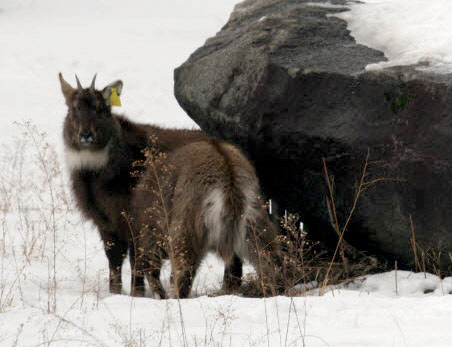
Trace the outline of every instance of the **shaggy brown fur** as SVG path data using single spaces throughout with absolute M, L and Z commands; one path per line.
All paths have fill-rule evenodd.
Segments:
M 130 173 L 135 169 L 132 163 L 145 159 L 143 151 L 149 144 L 149 137 L 151 133 L 162 139 L 162 151 L 167 151 L 206 137 L 201 131 L 162 129 L 156 126 L 137 124 L 111 113 L 110 96 L 113 87 L 120 95 L 122 88 L 122 81 L 115 81 L 100 91 L 94 89 L 94 79 L 91 88 L 83 89 L 77 80 L 78 87 L 74 89 L 65 81 L 60 73 L 59 78 L 68 109 L 68 113 L 65 120 L 63 134 L 68 166 L 70 170 L 73 191 L 79 208 L 88 219 L 92 220 L 97 227 L 103 241 L 110 268 L 110 293 L 120 293 L 122 288 L 121 269 L 128 248 L 132 270 L 135 266 L 135 249 L 126 217 L 133 191 L 138 179 Z M 135 276 L 135 271 L 132 271 L 132 295 L 144 295 L 144 280 L 142 276 Z
M 148 166 L 137 189 L 133 202 L 134 227 L 137 231 L 137 268 L 147 277 L 152 291 L 160 297 L 165 297 L 165 292 L 160 282 L 159 277 L 162 259 L 168 257 L 172 264 L 172 281 L 178 297 L 183 298 L 189 295 L 192 282 L 201 261 L 208 251 L 212 250 L 223 259 L 226 265 L 223 287 L 227 291 L 232 291 L 241 285 L 242 259 L 248 259 L 261 277 L 265 275 L 267 283 L 274 283 L 275 271 L 282 264 L 276 226 L 270 220 L 260 198 L 261 190 L 253 167 L 241 151 L 231 144 L 209 140 L 204 140 L 187 145 L 171 152 L 166 156 L 153 155 L 148 162 Z

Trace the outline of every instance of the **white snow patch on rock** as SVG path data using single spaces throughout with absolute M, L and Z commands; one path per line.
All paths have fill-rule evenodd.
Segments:
M 371 70 L 400 65 L 408 65 L 428 62 L 429 66 L 419 68 L 427 71 L 441 73 L 452 73 L 452 8 L 450 0 L 363 0 L 364 3 L 349 3 L 350 11 L 333 15 L 347 21 L 349 30 L 358 43 L 383 52 L 389 61 L 368 65 L 366 69 Z

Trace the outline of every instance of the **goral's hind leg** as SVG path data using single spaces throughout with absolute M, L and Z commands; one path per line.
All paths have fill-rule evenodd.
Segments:
M 240 259 L 235 253 L 229 264 L 225 264 L 224 276 L 223 281 L 223 291 L 227 293 L 231 293 L 235 292 L 239 289 L 241 285 L 242 269 L 243 263 L 241 259 Z
M 154 269 L 150 271 L 146 272 L 146 276 L 154 299 L 165 299 L 166 297 L 166 293 L 164 289 L 160 280 L 160 268 L 156 269 Z
M 173 272 L 173 285 L 176 291 L 176 298 L 186 298 L 189 296 L 196 271 L 199 265 L 199 261 L 198 261 L 192 257 L 184 257 L 184 259 L 179 259 L 175 262 L 179 263 L 175 266 L 174 265 L 175 270 Z
M 189 296 L 193 280 L 200 263 L 201 257 L 201 253 L 197 250 L 194 249 L 192 243 L 186 238 L 186 234 L 182 231 L 174 235 L 178 235 L 172 240 L 173 245 L 169 247 L 170 249 L 169 255 L 172 267 L 172 283 L 175 290 L 175 294 L 177 298 L 185 298 Z M 172 248 L 173 252 L 170 252 Z
M 146 276 L 149 284 L 152 296 L 156 299 L 162 299 L 166 298 L 166 293 L 164 289 L 160 280 L 160 272 L 162 264 L 162 259 L 164 259 L 164 256 L 154 243 L 147 244 L 148 247 L 140 248 L 139 253 L 138 251 L 139 256 L 137 262 L 138 273 L 142 275 Z

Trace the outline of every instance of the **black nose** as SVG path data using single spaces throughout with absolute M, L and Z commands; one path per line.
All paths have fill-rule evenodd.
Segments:
M 85 129 L 80 132 L 80 142 L 83 143 L 92 143 L 93 141 L 93 136 L 92 132 L 86 129 Z

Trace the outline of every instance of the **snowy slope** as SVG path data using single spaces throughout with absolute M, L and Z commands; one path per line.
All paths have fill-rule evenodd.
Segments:
M 178 106 L 173 96 L 172 71 L 226 22 L 236 0 L 211 1 L 207 0 L 128 1 L 110 0 L 2 0 L 0 4 L 0 135 L 0 346 L 137 346 L 336 346 L 340 347 L 433 346 L 451 346 L 452 334 L 449 320 L 452 314 L 452 279 L 440 280 L 437 276 L 402 272 L 381 274 L 332 290 L 320 298 L 314 291 L 305 297 L 287 298 L 249 299 L 232 296 L 208 297 L 204 295 L 218 290 L 222 275 L 222 264 L 210 256 L 196 280 L 193 294 L 200 298 L 183 300 L 157 300 L 109 294 L 107 262 L 97 233 L 90 224 L 82 221 L 71 199 L 64 167 L 59 158 L 62 152 L 61 129 L 65 108 L 57 77 L 60 70 L 74 84 L 73 74 L 77 72 L 83 84 L 89 84 L 94 73 L 98 73 L 98 87 L 120 77 L 125 84 L 120 111 L 137 120 L 173 126 L 195 126 Z M 124 295 L 129 292 L 130 269 L 127 263 L 124 270 Z M 402 11 L 408 11 L 404 1 L 385 1 L 386 7 L 400 2 Z M 428 21 L 428 11 L 424 17 L 417 17 L 418 22 Z M 13 125 L 31 118 L 32 124 Z M 422 6 L 419 0 L 409 0 L 416 6 Z M 163 279 L 168 286 L 168 268 Z M 446 14 L 448 8 L 437 9 Z

